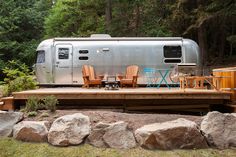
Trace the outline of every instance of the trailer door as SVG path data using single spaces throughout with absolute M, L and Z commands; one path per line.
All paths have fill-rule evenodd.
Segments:
M 71 44 L 57 44 L 55 47 L 55 63 L 54 76 L 54 80 L 55 84 L 72 84 L 72 74 L 73 76 L 72 68 L 73 64 L 72 63 L 73 52 L 73 48 Z

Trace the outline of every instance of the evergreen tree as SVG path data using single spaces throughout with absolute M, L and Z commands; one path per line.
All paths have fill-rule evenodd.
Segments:
M 90 34 L 97 33 L 104 33 L 105 28 L 104 19 L 105 10 L 101 8 L 106 4 L 101 1 L 97 0 L 58 0 L 55 5 L 52 9 L 49 15 L 46 19 L 45 24 L 45 29 L 46 33 L 45 36 L 46 38 L 53 37 L 60 37 L 81 36 L 89 36 Z
M 10 0 L 6 1 L 0 1 L 0 7 L 1 5 L 0 14 L 0 65 L 2 70 L 5 62 L 12 59 L 19 60 L 26 63 L 31 66 L 34 61 L 35 50 L 39 42 L 38 40 L 42 37 L 44 30 L 43 28 L 44 18 L 47 14 L 48 10 L 50 9 L 52 4 L 50 0 Z

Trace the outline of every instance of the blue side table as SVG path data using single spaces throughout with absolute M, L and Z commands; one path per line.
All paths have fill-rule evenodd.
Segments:
M 160 87 L 163 81 L 164 83 L 165 81 L 165 83 L 169 90 L 170 88 L 170 87 L 167 81 L 166 82 L 166 78 L 170 70 L 171 69 L 156 69 L 156 71 L 160 74 L 161 78 L 160 82 L 158 83 L 157 88 L 161 88 Z

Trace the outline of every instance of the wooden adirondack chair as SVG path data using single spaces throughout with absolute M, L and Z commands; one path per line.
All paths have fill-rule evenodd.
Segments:
M 132 65 L 127 67 L 125 76 L 118 76 L 120 80 L 120 84 L 122 88 L 124 85 L 128 85 L 133 87 L 133 88 L 137 86 L 137 82 L 139 67 L 136 65 Z
M 99 85 L 97 86 L 101 87 L 102 83 L 103 76 L 101 75 L 100 75 L 97 77 L 96 78 L 95 72 L 93 66 L 87 65 L 83 65 L 82 70 L 83 77 L 84 83 L 83 87 L 89 88 L 90 86 L 94 86 Z

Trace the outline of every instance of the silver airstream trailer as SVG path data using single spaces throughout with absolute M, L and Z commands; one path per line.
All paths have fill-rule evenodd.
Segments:
M 138 65 L 140 69 L 139 72 L 138 84 L 145 84 L 144 73 L 144 68 L 169 69 L 173 68 L 177 63 L 194 63 L 198 66 L 200 65 L 199 54 L 199 46 L 192 40 L 179 37 L 169 37 L 161 38 L 157 37 L 151 38 L 128 38 L 124 37 L 120 38 L 114 38 L 107 35 L 91 35 L 91 37 L 85 38 L 55 38 L 42 41 L 37 48 L 37 59 L 35 64 L 37 80 L 41 85 L 83 85 L 82 72 L 82 65 L 86 64 L 94 66 L 97 75 L 115 75 L 124 73 L 127 66 L 132 65 Z M 171 79 L 167 78 L 167 82 L 171 83 Z

